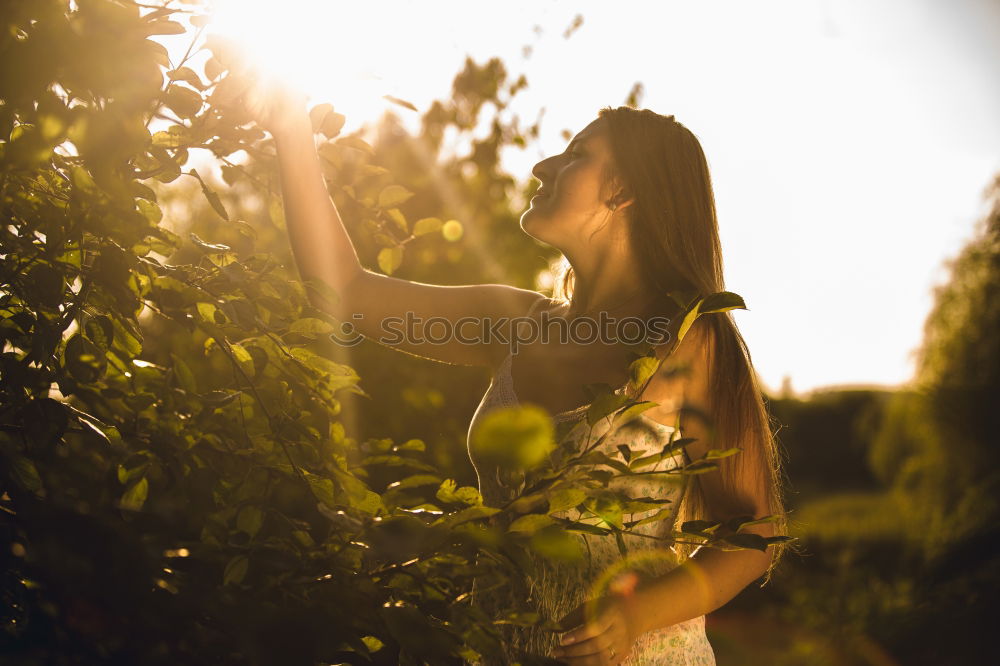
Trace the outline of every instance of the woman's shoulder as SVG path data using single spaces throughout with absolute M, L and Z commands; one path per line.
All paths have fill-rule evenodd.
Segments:
M 534 301 L 525 315 L 531 317 L 540 316 L 544 311 L 551 315 L 563 310 L 569 305 L 566 301 L 539 294 L 539 298 Z

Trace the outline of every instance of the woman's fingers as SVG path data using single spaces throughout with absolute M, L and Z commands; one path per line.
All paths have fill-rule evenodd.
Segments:
M 590 600 L 579 606 L 568 614 L 560 621 L 560 625 L 571 629 L 561 637 L 561 644 L 568 644 L 581 641 L 596 635 L 606 630 L 614 621 L 614 614 L 610 612 L 606 605 L 602 607 L 600 600 L 596 606 Z
M 572 643 L 568 645 L 562 645 L 553 650 L 553 656 L 560 659 L 590 659 L 594 658 L 606 660 L 598 663 L 614 663 L 610 655 L 610 648 L 614 648 L 617 656 L 622 650 L 624 634 L 617 625 L 612 625 L 605 630 L 587 638 Z M 569 662 L 575 664 L 585 662 Z

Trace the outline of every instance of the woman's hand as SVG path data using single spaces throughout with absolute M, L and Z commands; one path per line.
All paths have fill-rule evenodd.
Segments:
M 641 633 L 631 600 L 631 595 L 614 594 L 596 599 L 586 602 L 569 613 L 560 621 L 561 625 L 571 629 L 562 638 L 560 647 L 553 652 L 552 656 L 572 666 L 620 664 L 630 656 L 633 645 Z
M 277 75 L 254 63 L 234 45 L 216 38 L 213 44 L 213 53 L 228 71 L 225 79 L 219 84 L 227 89 L 224 97 L 226 102 L 240 112 L 247 113 L 252 121 L 275 136 L 293 130 L 311 126 L 307 109 L 307 95 Z

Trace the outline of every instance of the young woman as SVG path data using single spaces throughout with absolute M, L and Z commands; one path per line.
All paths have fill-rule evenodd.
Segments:
M 672 117 L 626 107 L 606 108 L 572 140 L 565 151 L 537 163 L 532 174 L 542 183 L 520 221 L 524 232 L 561 250 L 568 265 L 556 298 L 501 284 L 438 286 L 390 277 L 364 269 L 325 187 L 305 106 L 272 96 L 265 104 L 249 99 L 260 122 L 274 134 L 279 159 L 288 233 L 301 277 L 322 280 L 342 297 L 335 303 L 314 292 L 313 304 L 377 340 L 382 319 L 412 313 L 418 323 L 415 337 L 391 345 L 400 350 L 452 364 L 488 366 L 494 379 L 470 425 L 470 433 L 489 409 L 523 402 L 545 407 L 558 422 L 579 416 L 589 400 L 583 386 L 600 382 L 619 387 L 627 384 L 631 348 L 617 340 L 582 340 L 559 335 L 522 341 L 515 354 L 505 341 L 458 339 L 431 343 L 422 340 L 419 322 L 438 316 L 458 325 L 468 318 L 504 323 L 523 316 L 565 320 L 633 317 L 645 322 L 678 314 L 678 306 L 667 294 L 710 294 L 724 290 L 721 251 L 710 178 L 703 151 L 694 135 Z M 636 427 L 605 442 L 613 450 L 618 442 L 659 451 L 677 427 L 683 406 L 685 437 L 694 439 L 682 452 L 684 461 L 698 460 L 711 449 L 742 448 L 739 454 L 721 459 L 719 470 L 690 477 L 682 497 L 677 494 L 676 475 L 644 476 L 627 486 L 634 494 L 673 500 L 680 506 L 675 520 L 643 525 L 646 535 L 668 534 L 685 520 L 777 515 L 780 520 L 741 529 L 766 536 L 785 533 L 780 462 L 761 392 L 746 346 L 729 312 L 702 315 L 638 397 L 660 403 L 636 421 Z M 526 652 L 551 655 L 568 664 L 712 664 L 716 662 L 704 630 L 704 615 L 724 604 L 750 583 L 771 572 L 780 549 L 728 551 L 677 546 L 668 564 L 625 583 L 624 592 L 602 595 L 594 583 L 621 558 L 613 538 L 586 538 L 590 565 L 545 569 L 546 580 L 525 581 L 528 598 L 569 630 L 562 637 L 525 630 L 509 630 L 508 663 Z M 512 496 L 501 475 L 473 457 L 484 498 L 489 504 Z M 583 604 L 595 594 L 601 595 L 594 612 L 585 612 Z M 650 546 L 635 536 L 629 552 Z M 677 458 L 664 460 L 663 471 L 683 463 Z

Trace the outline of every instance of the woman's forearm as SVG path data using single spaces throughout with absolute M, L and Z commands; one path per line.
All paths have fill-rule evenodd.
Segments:
M 287 230 L 300 277 L 304 280 L 317 279 L 327 284 L 343 297 L 350 282 L 364 271 L 355 249 L 341 218 L 326 188 L 314 142 L 310 119 L 303 113 L 301 119 L 285 124 L 280 131 L 274 133 L 280 172 Z M 351 316 L 344 303 L 332 303 L 313 290 L 309 290 L 310 301 L 317 307 L 342 318 Z
M 631 616 L 637 620 L 640 634 L 686 621 L 713 611 L 726 603 L 747 586 L 766 572 L 771 558 L 771 549 L 766 553 L 754 550 L 723 551 L 712 548 L 702 548 L 680 566 L 638 588 L 629 602 Z

